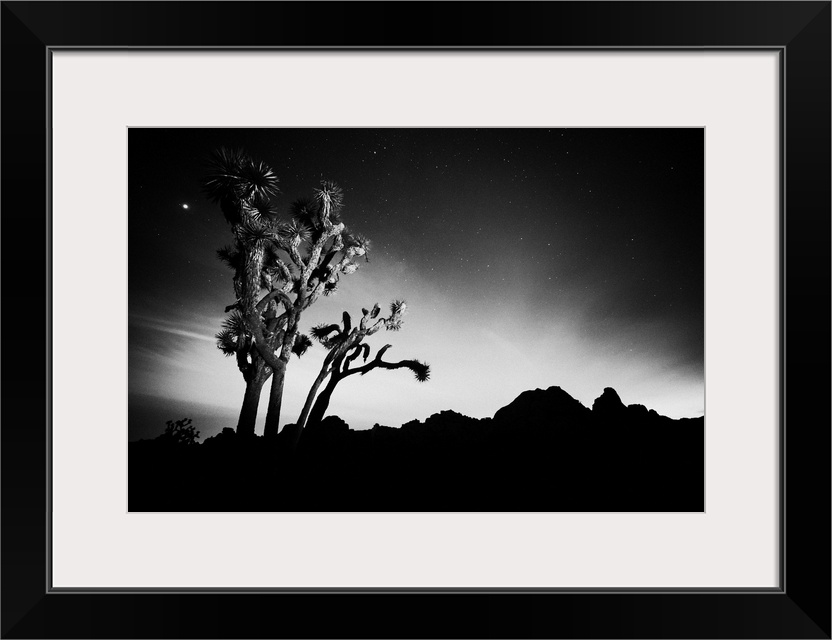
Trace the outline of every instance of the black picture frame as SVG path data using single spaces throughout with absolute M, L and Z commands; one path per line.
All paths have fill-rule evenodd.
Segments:
M 4 638 L 341 637 L 814 638 L 830 638 L 830 212 L 830 2 L 491 2 L 487 3 L 101 2 L 2 2 L 2 302 L 6 312 L 2 330 L 2 595 L 0 632 Z M 485 592 L 225 593 L 59 593 L 49 589 L 47 544 L 49 463 L 48 434 L 49 238 L 49 52 L 62 47 L 87 48 L 341 47 L 346 48 L 621 48 L 772 49 L 780 52 L 782 88 L 781 263 L 781 450 L 782 546 L 780 588 L 753 592 L 724 590 L 533 592 Z

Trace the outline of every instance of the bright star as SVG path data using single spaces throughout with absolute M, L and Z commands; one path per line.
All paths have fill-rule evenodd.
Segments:
M 189 205 L 187 204 L 183 204 L 181 205 L 183 209 L 189 209 Z

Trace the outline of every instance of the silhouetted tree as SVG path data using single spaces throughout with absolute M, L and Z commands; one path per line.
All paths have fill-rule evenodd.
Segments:
M 368 362 L 371 347 L 363 340 L 383 328 L 389 331 L 398 331 L 403 323 L 403 317 L 407 308 L 405 302 L 397 300 L 391 304 L 389 318 L 379 317 L 380 309 L 378 304 L 374 305 L 372 310 L 362 309 L 362 317 L 358 326 L 352 327 L 350 315 L 344 311 L 341 324 L 321 325 L 314 327 L 311 331 L 312 336 L 329 350 L 322 367 L 307 396 L 295 433 L 295 440 L 299 439 L 305 423 L 318 424 L 323 418 L 337 384 L 350 375 L 359 374 L 363 375 L 376 368 L 391 369 L 407 368 L 413 372 L 417 380 L 421 382 L 428 380 L 430 373 L 430 366 L 417 360 L 404 360 L 397 362 L 387 362 L 381 359 L 386 351 L 392 347 L 388 344 L 379 349 L 375 357 Z M 356 368 L 350 366 L 360 357 L 365 364 Z M 330 379 L 315 400 L 318 390 L 326 378 Z
M 222 330 L 216 334 L 217 346 L 226 356 L 234 356 L 238 367 L 246 383 L 246 388 L 237 427 L 238 434 L 249 436 L 254 434 L 256 419 L 263 386 L 272 375 L 272 371 L 255 347 L 252 337 L 237 303 L 226 308 L 226 312 L 232 312 L 223 322 Z M 242 280 L 243 258 L 243 251 L 239 244 L 237 248 L 224 247 L 217 252 L 219 258 L 235 271 L 235 291 L 240 298 L 239 284 Z M 264 261 L 263 274 L 263 287 L 270 290 L 274 283 L 274 251 L 267 251 Z M 293 351 L 299 358 L 312 343 L 307 335 L 297 334 Z M 268 325 L 273 326 L 279 322 L 274 306 L 266 311 L 264 318 Z M 274 350 L 280 334 L 272 328 L 269 340 L 269 348 Z
M 277 178 L 271 168 L 240 151 L 220 149 L 214 156 L 203 185 L 210 198 L 219 204 L 235 235 L 235 249 L 239 266 L 235 276 L 236 302 L 227 309 L 237 308 L 241 326 L 218 338 L 225 353 L 232 350 L 238 357 L 238 366 L 243 359 L 257 371 L 252 349 L 271 371 L 272 381 L 265 431 L 267 437 L 277 436 L 286 368 L 293 352 L 299 355 L 309 346 L 309 340 L 299 336 L 298 325 L 302 313 L 320 297 L 335 292 L 341 274 L 353 273 L 359 267 L 353 258 L 367 254 L 369 242 L 361 236 L 349 233 L 339 216 L 343 207 L 343 191 L 332 182 L 323 181 L 312 199 L 296 201 L 291 208 L 291 222 L 279 221 L 270 199 L 278 193 Z M 252 383 L 250 405 L 244 404 L 246 423 L 238 425 L 238 432 L 253 434 L 252 408 L 256 418 L 256 383 Z

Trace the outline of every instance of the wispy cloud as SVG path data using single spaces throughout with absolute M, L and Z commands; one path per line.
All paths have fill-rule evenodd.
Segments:
M 157 331 L 181 337 L 215 343 L 216 339 L 213 334 L 206 332 L 204 333 L 181 328 L 172 321 L 168 321 L 153 319 L 139 315 L 131 315 L 130 320 L 131 324 L 153 331 Z

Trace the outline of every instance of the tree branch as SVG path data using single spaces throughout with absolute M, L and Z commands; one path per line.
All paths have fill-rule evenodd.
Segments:
M 344 377 L 358 373 L 364 374 L 377 367 L 388 368 L 399 368 L 397 367 L 387 366 L 393 363 L 387 363 L 381 360 L 383 354 L 393 345 L 387 344 L 380 349 L 372 361 L 358 368 L 350 370 L 344 373 Z
M 331 237 L 340 235 L 344 228 L 344 223 L 339 223 L 328 228 L 314 244 L 310 252 L 308 261 L 301 275 L 301 283 L 304 288 L 308 286 L 309 280 L 315 268 L 319 265 L 321 257 L 321 253 L 325 244 Z
M 247 326 L 254 338 L 253 342 L 255 348 L 266 363 L 270 367 L 276 372 L 284 369 L 285 365 L 275 355 L 264 335 L 261 324 L 258 318 L 253 319 L 246 317 L 245 320 Z
M 292 300 L 282 289 L 274 289 L 264 296 L 259 302 L 256 307 L 257 315 L 262 314 L 267 304 L 273 299 L 278 298 L 288 312 L 292 311 L 294 305 Z
M 306 265 L 300 255 L 298 248 L 301 240 L 298 238 L 290 240 L 279 235 L 276 235 L 272 240 L 277 247 L 282 250 L 285 251 L 290 260 L 296 267 L 300 274 L 305 269 Z
M 397 362 L 389 362 L 383 361 L 377 358 L 367 364 L 355 369 L 350 369 L 343 372 L 342 377 L 346 377 L 358 373 L 365 374 L 374 369 L 379 368 L 391 370 L 402 368 L 407 368 L 413 371 L 413 367 L 420 363 L 414 360 L 404 360 Z

